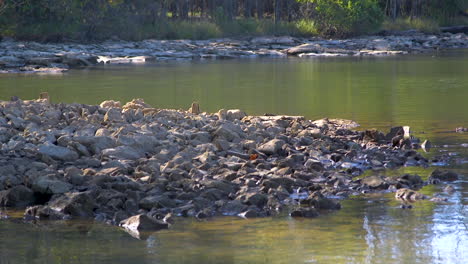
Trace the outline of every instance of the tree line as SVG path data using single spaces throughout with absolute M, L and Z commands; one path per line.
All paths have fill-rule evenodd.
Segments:
M 1 34 L 8 35 L 14 35 L 22 32 L 26 35 L 41 34 L 45 32 L 55 32 L 60 35 L 69 32 L 79 33 L 81 38 L 94 38 L 104 32 L 114 31 L 118 32 L 118 28 L 132 30 L 139 27 L 151 30 L 157 29 L 162 30 L 166 27 L 170 27 L 171 23 L 183 21 L 193 23 L 203 22 L 212 23 L 229 31 L 229 26 L 242 20 L 258 21 L 265 20 L 272 21 L 275 25 L 308 20 L 319 34 L 343 36 L 375 30 L 386 19 L 394 20 L 402 17 L 417 18 L 424 17 L 445 20 L 461 15 L 465 15 L 468 7 L 468 0 L 0 0 L 0 18 Z M 240 27 L 249 27 L 244 22 Z

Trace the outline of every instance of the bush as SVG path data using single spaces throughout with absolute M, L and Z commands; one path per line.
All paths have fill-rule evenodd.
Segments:
M 313 3 L 315 8 L 312 14 L 317 29 L 320 34 L 326 36 L 346 37 L 352 35 L 374 32 L 379 28 L 383 20 L 384 15 L 383 11 L 380 7 L 377 0 L 299 0 L 302 1 L 308 1 Z

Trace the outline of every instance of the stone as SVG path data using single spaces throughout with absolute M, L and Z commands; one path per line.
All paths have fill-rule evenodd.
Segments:
M 191 106 L 188 110 L 189 113 L 197 115 L 200 114 L 200 108 L 198 103 L 194 102 L 191 105 Z
M 312 208 L 299 208 L 297 209 L 292 211 L 290 214 L 291 217 L 300 217 L 311 218 L 318 217 L 319 215 L 318 211 L 316 209 Z
M 139 214 L 130 217 L 121 221 L 119 225 L 124 228 L 133 231 L 155 231 L 163 229 L 167 229 L 169 226 L 169 224 L 160 220 L 150 217 L 145 214 Z
M 248 115 L 244 112 L 238 109 L 234 109 L 232 110 L 227 110 L 225 119 L 232 121 L 236 120 L 240 120 L 246 116 Z
M 0 206 L 3 207 L 3 206 L 8 207 L 24 207 L 29 206 L 34 204 L 35 200 L 34 192 L 30 189 L 25 186 L 21 185 L 18 185 L 10 189 L 2 191 L 0 191 Z
M 113 158 L 118 159 L 135 160 L 141 158 L 145 156 L 145 153 L 142 152 L 135 148 L 128 146 L 118 146 L 120 147 L 105 149 L 102 151 L 102 155 L 104 156 Z
M 258 208 L 262 208 L 268 201 L 268 197 L 266 194 L 260 193 L 248 193 L 245 198 L 245 200 L 244 202 L 249 205 L 254 205 L 258 207 Z
M 395 194 L 395 198 L 398 200 L 405 201 L 412 201 L 426 199 L 428 197 L 416 191 L 409 189 L 405 188 L 401 188 L 400 190 L 399 188 Z
M 284 141 L 280 139 L 273 139 L 264 144 L 263 144 L 257 149 L 261 152 L 268 155 L 274 155 L 279 154 L 280 150 L 282 150 L 282 147 L 286 144 L 285 141 Z
M 436 169 L 431 174 L 428 180 L 431 182 L 434 180 L 447 181 L 454 181 L 459 179 L 459 178 L 458 174 L 452 171 L 448 170 Z
M 104 117 L 104 122 L 122 122 L 124 121 L 122 113 L 119 109 L 115 108 L 111 108 L 109 109 L 108 109 Z
M 239 214 L 240 217 L 245 218 L 254 218 L 259 216 L 258 212 L 256 210 L 252 210 L 250 209 L 248 210 L 243 212 Z
M 101 108 L 121 108 L 121 102 L 119 101 L 109 100 L 105 100 L 107 101 L 103 101 L 100 105 Z
M 131 109 L 136 110 L 140 109 L 141 110 L 151 108 L 151 106 L 145 103 L 143 99 L 139 98 L 135 99 L 132 99 L 132 101 L 126 103 L 122 108 L 122 109 L 127 110 Z
M 67 192 L 71 190 L 73 186 L 71 184 L 58 180 L 53 179 L 46 176 L 37 179 L 32 185 L 32 190 L 35 192 L 43 194 L 51 194 L 49 195 L 58 194 L 62 194 Z
M 378 176 L 370 176 L 363 178 L 361 181 L 361 183 L 373 189 L 387 189 L 389 185 L 388 184 L 382 177 Z
M 422 144 L 421 142 L 421 148 L 426 152 L 430 151 L 430 150 L 432 147 L 432 145 L 430 141 L 429 140 L 425 140 Z
M 54 145 L 52 144 L 46 144 L 39 146 L 38 151 L 40 154 L 45 155 L 51 158 L 56 160 L 71 161 L 77 160 L 79 157 L 78 153 L 68 148 Z
M 69 192 L 62 195 L 56 199 L 49 202 L 49 207 L 59 212 L 76 217 L 85 217 L 89 218 L 94 216 L 94 210 L 97 206 L 90 192 Z
M 315 209 L 320 210 L 337 210 L 341 209 L 341 204 L 338 202 L 334 200 L 327 198 L 320 193 L 319 191 L 315 191 L 314 193 L 310 194 L 306 200 L 306 204 L 307 203 L 315 208 Z

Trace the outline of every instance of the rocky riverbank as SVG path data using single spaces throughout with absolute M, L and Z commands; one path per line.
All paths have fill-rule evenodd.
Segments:
M 329 198 L 367 192 L 420 187 L 425 184 L 457 179 L 457 174 L 438 170 L 425 183 L 418 175 L 403 175 L 397 178 L 376 176 L 357 178 L 366 170 L 376 171 L 403 166 L 427 166 L 438 160 L 428 160 L 415 150 L 421 147 L 430 148 L 430 142 L 421 143 L 410 135 L 409 127 L 395 127 L 385 134 L 375 130 L 355 131 L 356 123 L 348 120 L 335 119 L 307 120 L 299 116 L 250 116 L 239 110 L 221 110 L 216 114 L 201 113 L 196 103 L 187 111 L 152 108 L 141 99 L 136 99 L 122 106 L 120 102 L 106 101 L 98 105 L 68 104 L 51 104 L 46 94 L 42 94 L 43 99 L 24 101 L 17 98 L 0 102 L 0 206 L 15 207 L 27 207 L 25 213 L 26 219 L 46 219 L 91 218 L 111 224 L 119 224 L 135 230 L 167 227 L 171 215 L 203 218 L 218 215 L 238 215 L 244 217 L 262 217 L 286 211 L 292 216 L 314 217 L 324 210 L 335 210 L 340 208 L 339 202 Z
M 118 40 L 92 44 L 61 43 L 57 44 L 49 43 L 23 42 L 6 39 L 0 42 L 0 73 L 32 73 L 37 72 L 50 73 L 66 71 L 71 68 L 86 67 L 101 64 L 142 63 L 160 61 L 183 60 L 227 59 L 238 58 L 281 57 L 293 56 L 297 57 L 364 56 L 376 56 L 400 54 L 429 52 L 441 49 L 468 48 L 468 36 L 463 33 L 445 33 L 434 35 L 429 35 L 414 31 L 408 31 L 388 36 L 365 36 L 357 38 L 340 40 L 331 40 L 315 38 L 271 37 L 258 37 L 247 39 L 180 40 L 148 40 L 136 42 L 128 42 Z

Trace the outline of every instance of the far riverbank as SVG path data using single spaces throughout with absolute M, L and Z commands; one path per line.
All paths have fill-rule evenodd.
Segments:
M 203 40 L 148 40 L 132 42 L 119 40 L 111 40 L 100 43 L 87 44 L 71 43 L 44 43 L 17 41 L 10 39 L 4 39 L 0 44 L 0 73 L 59 73 L 74 68 L 87 67 L 102 64 L 118 64 L 184 60 L 201 60 L 247 58 L 273 57 L 286 58 L 291 56 L 304 58 L 317 57 L 356 56 L 385 56 L 389 55 L 422 53 L 445 49 L 468 48 L 468 36 L 463 33 L 426 34 L 415 31 L 407 31 L 387 36 L 363 36 L 355 38 L 335 40 L 318 38 L 299 38 L 287 36 L 276 37 L 230 38 Z

